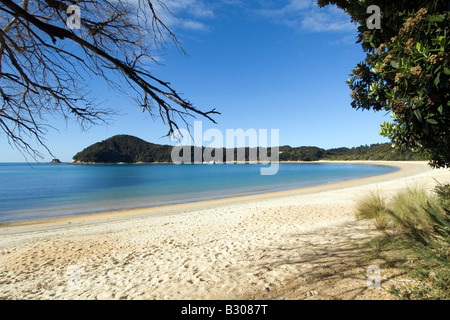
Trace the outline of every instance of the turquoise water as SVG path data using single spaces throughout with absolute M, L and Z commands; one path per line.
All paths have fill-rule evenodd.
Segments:
M 78 214 L 188 202 L 275 191 L 321 185 L 394 172 L 397 168 L 384 166 L 345 164 L 281 164 L 277 176 L 260 176 L 261 165 L 238 164 L 228 165 L 180 165 L 162 164 L 140 165 L 86 165 L 54 164 L 5 164 L 0 164 L 0 222 Z

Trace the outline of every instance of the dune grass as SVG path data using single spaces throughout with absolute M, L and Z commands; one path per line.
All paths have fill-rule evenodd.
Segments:
M 450 186 L 438 184 L 433 192 L 427 192 L 425 188 L 413 187 L 402 190 L 391 199 L 384 198 L 378 193 L 373 192 L 359 200 L 356 207 L 357 217 L 361 219 L 373 219 L 377 229 L 386 231 L 384 235 L 377 239 L 371 241 L 368 245 L 371 249 L 367 255 L 372 259 L 383 259 L 388 265 L 401 268 L 419 284 L 412 287 L 392 287 L 391 292 L 401 299 L 450 299 L 450 190 Z M 389 222 L 392 222 L 392 227 L 387 230 Z M 415 261 L 411 265 L 410 261 Z
M 375 227 L 380 230 L 384 230 L 387 226 L 390 219 L 388 213 L 387 201 L 382 197 L 378 191 L 376 192 L 371 192 L 366 196 L 361 199 L 357 204 L 356 209 L 357 210 L 356 214 L 358 219 L 364 219 L 375 220 Z

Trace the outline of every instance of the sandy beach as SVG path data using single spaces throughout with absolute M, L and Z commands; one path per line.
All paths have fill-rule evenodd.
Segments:
M 400 167 L 399 171 L 385 175 L 302 189 L 177 205 L 4 224 L 0 225 L 0 299 L 251 299 L 394 299 L 383 289 L 367 290 L 365 274 L 368 266 L 357 262 L 362 244 L 379 234 L 370 222 L 356 220 L 355 215 L 355 202 L 371 190 L 378 190 L 387 195 L 394 194 L 397 190 L 417 184 L 432 188 L 437 182 L 450 182 L 450 170 L 433 170 L 424 162 L 362 162 Z M 403 279 L 397 270 L 381 269 L 383 288 Z

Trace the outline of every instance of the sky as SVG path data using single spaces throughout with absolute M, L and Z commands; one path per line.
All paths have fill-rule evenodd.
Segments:
M 227 129 L 279 130 L 279 145 L 304 146 L 317 146 L 322 148 L 353 147 L 368 144 L 389 142 L 379 135 L 380 123 L 389 119 L 388 115 L 371 111 L 358 111 L 350 107 L 350 90 L 346 82 L 352 69 L 365 57 L 360 45 L 356 44 L 357 26 L 351 23 L 348 15 L 334 7 L 318 8 L 314 0 L 287 0 L 281 1 L 259 0 L 252 1 L 234 0 L 164 0 L 171 14 L 159 7 L 160 17 L 178 37 L 188 55 L 184 55 L 172 45 L 163 52 L 158 52 L 158 63 L 148 66 L 151 74 L 167 82 L 197 107 L 205 111 L 215 108 L 222 114 L 214 117 L 218 125 L 198 117 L 189 122 L 202 121 L 203 130 L 213 128 L 225 133 Z M 75 154 L 92 144 L 118 134 L 134 135 L 149 142 L 160 144 L 176 144 L 166 136 L 168 129 L 160 120 L 140 111 L 133 99 L 116 93 L 104 83 L 90 84 L 103 105 L 116 111 L 117 115 L 110 118 L 109 123 L 82 129 L 76 121 L 68 121 L 56 117 L 45 120 L 56 129 L 49 129 L 44 139 L 52 155 L 41 148 L 45 162 L 55 157 L 64 162 L 70 162 Z M 34 161 L 30 156 L 26 157 L 8 143 L 4 133 L 0 133 L 0 162 L 13 162 Z

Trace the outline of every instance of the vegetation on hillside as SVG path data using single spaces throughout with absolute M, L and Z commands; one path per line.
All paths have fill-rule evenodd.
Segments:
M 421 154 L 412 151 L 408 149 L 401 150 L 393 147 L 388 143 L 383 144 L 375 144 L 356 147 L 349 149 L 345 148 L 331 149 L 327 151 L 326 159 L 331 160 L 374 160 L 397 161 L 425 160 L 427 158 Z
M 143 162 L 147 163 L 162 162 L 171 162 L 171 153 L 172 147 L 167 145 L 159 145 L 153 144 L 132 136 L 124 135 L 119 135 L 94 144 L 76 154 L 73 158 L 75 162 L 88 163 L 136 163 Z
M 78 163 L 153 163 L 157 162 L 162 163 L 167 163 L 172 162 L 171 154 L 173 147 L 168 145 L 161 145 L 149 143 L 141 139 L 132 136 L 124 135 L 118 135 L 98 143 L 92 145 L 75 155 L 73 159 Z M 408 151 L 399 151 L 394 149 L 388 144 L 375 144 L 370 146 L 362 146 L 354 148 L 340 148 L 328 150 L 316 147 L 297 147 L 283 146 L 279 148 L 279 161 L 307 161 L 330 160 L 424 160 L 419 154 Z M 271 155 L 271 149 L 267 150 L 260 148 L 235 148 L 233 151 L 235 160 L 238 154 L 242 153 L 248 162 L 251 154 L 255 153 L 260 160 L 260 155 Z M 210 154 L 213 158 L 219 151 L 222 155 L 222 162 L 226 162 L 227 149 L 215 149 L 213 150 L 207 150 L 206 154 Z M 200 149 L 191 147 L 191 162 L 194 163 L 196 151 L 205 154 L 205 148 Z

